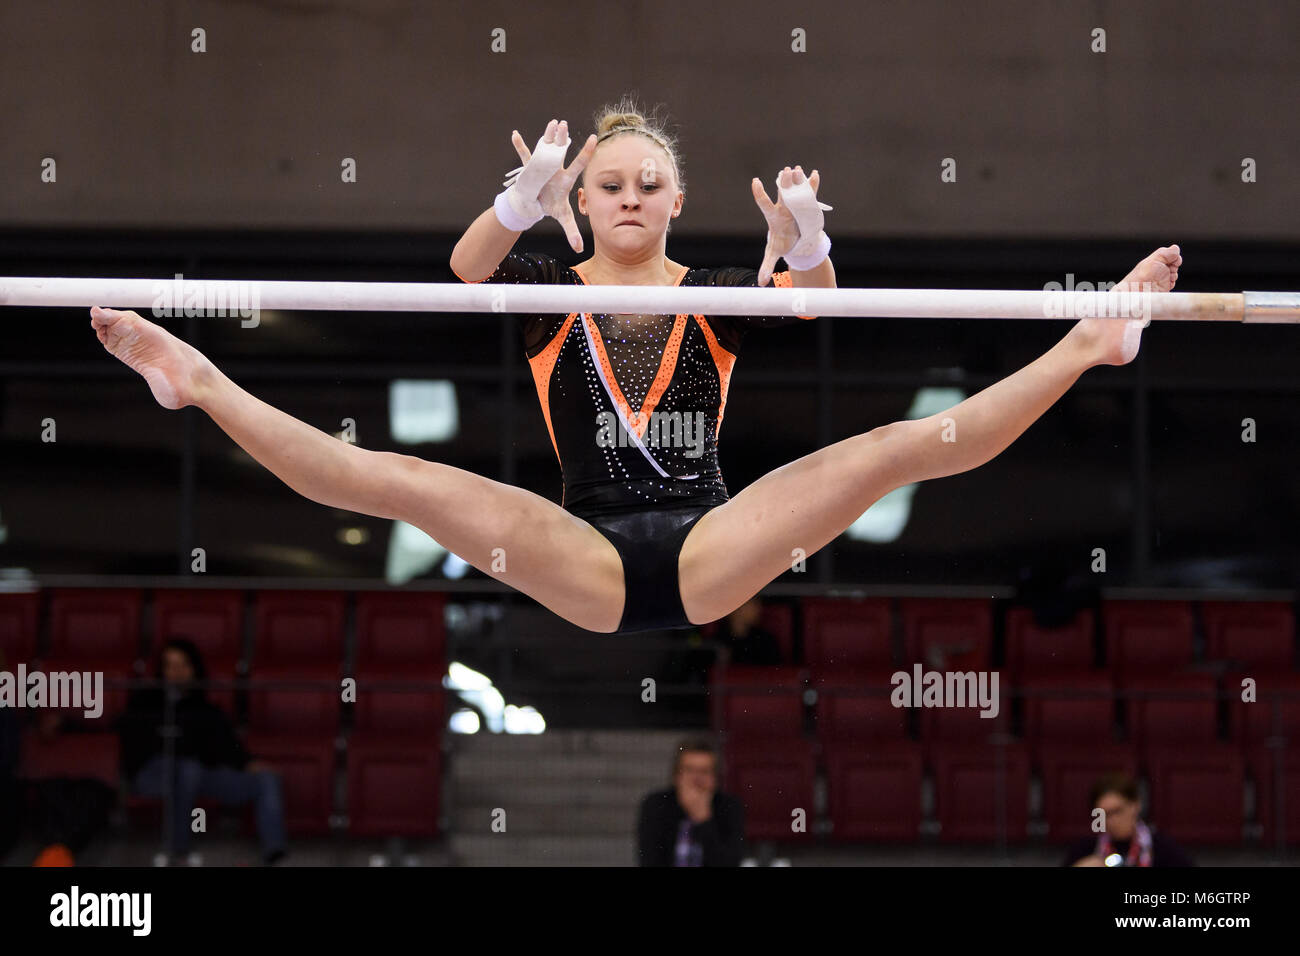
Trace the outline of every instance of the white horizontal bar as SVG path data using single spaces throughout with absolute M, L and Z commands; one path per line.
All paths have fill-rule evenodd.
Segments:
M 782 316 L 786 315 L 1022 319 L 1073 318 L 1093 315 L 1178 320 L 1250 321 L 1243 293 L 1149 293 L 1029 290 L 819 289 L 733 287 L 581 286 L 494 284 L 22 277 L 0 277 L 0 306 L 112 307 L 151 310 L 154 315 L 248 315 L 257 310 L 340 310 L 450 312 L 567 313 L 571 312 Z M 1252 293 L 1267 321 L 1300 322 L 1300 293 Z

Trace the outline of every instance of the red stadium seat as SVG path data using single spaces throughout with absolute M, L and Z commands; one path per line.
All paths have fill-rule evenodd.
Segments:
M 986 670 L 991 666 L 993 629 L 991 601 L 982 599 L 904 599 L 899 601 L 904 633 L 904 659 L 909 664 L 921 661 L 927 668 L 941 668 L 953 670 Z
M 439 738 L 445 723 L 445 694 L 441 687 L 428 690 L 404 690 L 387 687 L 383 684 L 363 681 L 358 684 L 355 715 L 354 735 L 375 735 L 388 739 L 416 738 L 426 740 Z
M 11 670 L 19 663 L 31 663 L 37 655 L 39 592 L 22 592 L 17 593 L 0 593 L 0 657 L 4 667 Z
M 248 694 L 250 730 L 256 733 L 334 741 L 341 726 L 344 595 L 336 592 L 261 592 L 255 596 L 255 641 Z
M 792 665 L 798 663 L 795 644 L 794 608 L 790 603 L 768 600 L 763 602 L 760 621 L 761 626 L 774 635 L 780 648 L 782 661 Z
M 39 662 L 44 672 L 102 673 L 105 684 L 103 713 L 97 721 L 111 721 L 124 710 L 128 694 L 125 682 L 136 678 L 143 665 L 140 655 L 142 593 L 133 589 L 58 589 L 51 592 L 49 649 Z M 83 720 L 80 708 L 62 710 L 67 719 L 78 721 Z
M 296 667 L 258 667 L 251 676 L 249 691 L 249 729 L 255 732 L 280 736 L 301 736 L 332 741 L 340 732 L 342 691 L 337 667 L 319 666 L 314 668 L 305 665 Z
M 349 830 L 355 836 L 390 836 L 429 837 L 438 835 L 441 800 L 441 735 L 431 732 L 423 744 L 398 743 L 378 738 L 355 739 L 349 744 L 347 773 Z
M 1236 844 L 1242 840 L 1244 821 L 1244 767 L 1241 755 L 1232 748 L 1220 744 L 1194 747 L 1171 748 L 1150 758 L 1151 820 L 1176 841 L 1189 844 Z
M 46 674 L 47 706 L 57 711 L 64 720 L 93 730 L 110 725 L 125 709 L 129 694 L 128 683 L 138 678 L 134 668 L 117 660 L 62 659 L 55 661 L 39 662 L 28 666 L 28 677 L 38 671 Z M 93 684 L 88 693 L 93 694 L 97 674 L 102 680 L 102 698 L 99 716 L 86 717 L 87 706 L 55 706 L 52 696 L 56 694 L 62 699 L 68 694 L 77 694 L 83 705 L 88 703 L 85 677 L 89 673 Z M 72 675 L 72 683 L 55 675 Z
M 1144 757 L 1148 757 L 1159 748 L 1211 745 L 1218 741 L 1218 721 L 1217 686 L 1214 678 L 1208 675 L 1185 674 L 1161 678 L 1153 676 L 1131 680 L 1124 685 L 1130 737 L 1137 745 Z
M 891 672 L 881 671 L 855 675 L 845 673 L 817 684 L 816 726 L 818 738 L 825 742 L 833 741 L 847 743 L 867 741 L 904 740 L 907 730 L 907 709 L 892 704 Z
M 965 744 L 977 747 L 989 744 L 995 736 L 1008 734 L 1011 723 L 1011 694 L 999 683 L 996 715 L 988 717 L 981 716 L 982 709 L 978 704 L 977 692 L 967 698 L 968 706 L 927 706 L 920 709 L 920 733 L 922 745 L 928 759 L 940 750 L 950 745 Z
M 1089 609 L 1082 609 L 1069 624 L 1056 628 L 1041 628 L 1035 624 L 1032 609 L 1023 607 L 1013 607 L 1008 610 L 1006 622 L 1006 666 L 1011 680 L 1017 684 L 1033 676 L 1061 673 L 1085 673 L 1093 669 L 1095 661 L 1094 634 L 1095 613 Z
M 1207 657 L 1217 660 L 1226 660 L 1243 667 L 1287 670 L 1292 668 L 1295 658 L 1295 623 L 1292 605 L 1281 602 L 1205 602 L 1202 606 L 1202 617 L 1205 627 Z
M 119 761 L 120 746 L 118 735 L 114 732 L 74 733 L 57 733 L 47 739 L 35 731 L 29 730 L 22 733 L 19 778 L 34 780 L 57 778 L 91 778 L 100 780 L 114 788 L 118 786 L 120 774 Z
M 1036 765 L 1041 766 L 1040 757 L 1062 747 L 1073 748 L 1110 745 L 1115 740 L 1115 709 L 1113 681 L 1106 673 L 1083 673 L 1075 675 L 1041 676 L 1027 681 L 1022 687 L 1025 737 Z
M 845 669 L 855 671 L 892 668 L 894 664 L 891 605 L 890 599 L 859 600 L 838 598 L 808 598 L 803 601 L 804 635 L 804 661 L 814 673 L 830 676 Z
M 808 839 L 812 833 L 814 820 L 815 761 L 811 745 L 805 742 L 789 741 L 781 743 L 770 741 L 751 746 L 738 746 L 729 742 L 726 750 L 724 789 L 742 800 L 745 812 L 745 835 L 749 840 L 800 841 Z M 802 818 L 804 832 L 795 831 L 794 824 Z
M 1281 825 L 1283 844 L 1292 846 L 1300 844 L 1300 743 L 1286 748 L 1260 748 L 1253 760 L 1253 773 L 1256 785 L 1257 818 L 1262 827 L 1262 842 L 1267 847 L 1277 845 Z M 1280 805 L 1282 820 L 1278 819 Z M 1279 788 L 1282 792 L 1279 804 Z
M 1194 645 L 1194 627 L 1191 606 L 1186 602 L 1140 602 L 1104 601 L 1103 606 L 1103 620 L 1106 637 L 1107 666 L 1118 680 L 1145 673 L 1168 674 L 1182 669 L 1193 663 Z
M 1043 816 L 1048 828 L 1047 836 L 1056 842 L 1090 832 L 1092 808 L 1089 799 L 1092 787 L 1103 775 L 1120 772 L 1136 777 L 1138 772 L 1137 755 L 1132 747 L 1114 744 L 1090 744 L 1086 747 L 1046 746 L 1038 759 L 1042 780 Z
M 832 825 L 831 838 L 836 841 L 886 841 L 913 842 L 918 838 L 921 821 L 922 758 L 919 746 L 910 742 L 855 744 L 846 741 L 826 746 L 825 757 L 827 772 L 829 817 Z
M 787 740 L 800 738 L 803 733 L 803 679 L 801 671 L 793 667 L 727 667 L 712 688 L 716 709 L 716 728 L 727 734 L 730 739 L 764 739 Z
M 256 759 L 263 761 L 280 775 L 285 809 L 285 826 L 291 834 L 320 834 L 328 831 L 334 800 L 335 745 L 333 739 L 315 739 L 298 736 L 286 737 L 273 734 L 249 733 L 245 746 Z
M 343 659 L 345 599 L 343 593 L 323 591 L 261 591 L 256 593 L 254 601 L 254 666 L 281 665 L 325 664 L 340 668 Z
M 362 592 L 357 594 L 356 618 L 357 630 L 357 650 L 355 674 L 359 677 L 405 677 L 411 679 L 440 676 L 446 669 L 444 616 L 445 598 L 442 594 L 417 592 Z
M 50 640 L 48 653 L 45 658 L 51 669 L 70 669 L 61 662 L 72 660 L 130 667 L 140 659 L 142 595 L 140 591 L 132 589 L 58 589 L 51 592 L 50 609 Z
M 750 739 L 761 738 L 784 739 L 798 739 L 803 733 L 803 706 L 800 694 L 784 691 L 773 691 L 769 693 L 743 692 L 729 692 L 726 697 L 723 731 L 730 737 Z
M 1029 760 L 1024 748 L 1017 743 L 1004 746 L 947 746 L 934 753 L 936 812 L 940 826 L 939 839 L 944 842 L 989 842 L 998 840 L 1001 834 L 1008 843 L 1023 842 L 1027 836 L 1029 784 Z
M 1284 746 L 1300 746 L 1300 674 L 1260 672 L 1253 674 L 1229 673 L 1223 677 L 1224 692 L 1229 704 L 1230 736 L 1240 747 L 1253 773 L 1259 774 L 1258 759 L 1264 752 L 1271 738 L 1281 738 L 1276 742 Z M 1254 701 L 1243 701 L 1243 682 L 1248 678 L 1254 681 Z
M 243 657 L 243 595 L 242 591 L 197 589 L 159 590 L 154 591 L 154 632 L 153 649 L 156 653 L 168 639 L 179 637 L 188 638 L 197 646 L 209 671 L 233 672 Z

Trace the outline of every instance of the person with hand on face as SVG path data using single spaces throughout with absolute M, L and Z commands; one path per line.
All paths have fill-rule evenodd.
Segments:
M 684 741 L 677 749 L 671 787 L 648 794 L 641 803 L 638 826 L 638 857 L 641 866 L 738 866 L 743 852 L 743 807 L 738 798 L 718 791 L 717 753 L 712 743 L 703 739 Z

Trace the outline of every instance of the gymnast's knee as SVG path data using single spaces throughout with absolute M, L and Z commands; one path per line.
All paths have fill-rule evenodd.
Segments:
M 871 445 L 872 465 L 890 475 L 891 487 L 898 487 L 920 479 L 915 475 L 919 464 L 918 453 L 922 446 L 925 428 L 922 420 L 900 420 L 876 427 L 860 435 Z
M 875 442 L 888 441 L 895 443 L 905 438 L 916 435 L 918 422 L 915 420 L 901 420 L 874 427 L 863 435 Z

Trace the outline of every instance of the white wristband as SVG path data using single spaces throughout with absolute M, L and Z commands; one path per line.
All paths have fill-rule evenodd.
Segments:
M 813 251 L 805 255 L 796 255 L 791 252 L 787 253 L 782 257 L 790 268 L 799 271 L 807 271 L 814 268 L 827 258 L 831 247 L 831 241 L 824 230 L 818 234 Z
M 495 198 L 493 206 L 498 221 L 506 228 L 512 231 L 522 232 L 532 227 L 544 217 L 544 213 L 540 213 L 534 217 L 524 215 L 517 211 L 509 200 L 509 194 L 514 186 L 498 194 Z

